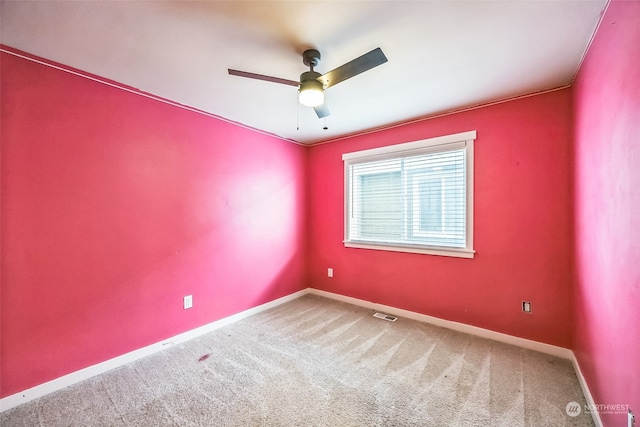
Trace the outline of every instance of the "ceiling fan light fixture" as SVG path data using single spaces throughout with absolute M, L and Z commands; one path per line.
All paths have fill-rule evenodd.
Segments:
M 324 102 L 324 89 L 322 84 L 320 81 L 313 79 L 315 80 L 306 80 L 301 82 L 299 92 L 299 102 L 303 105 L 311 107 L 316 107 L 322 105 Z

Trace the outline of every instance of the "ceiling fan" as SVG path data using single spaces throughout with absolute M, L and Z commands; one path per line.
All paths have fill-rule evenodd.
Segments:
M 323 118 L 330 114 L 324 95 L 324 90 L 341 82 L 389 61 L 379 47 L 371 51 L 336 68 L 322 75 L 313 69 L 319 64 L 321 57 L 320 52 L 315 49 L 305 50 L 302 55 L 304 65 L 309 66 L 310 70 L 301 74 L 300 81 L 291 80 L 231 69 L 227 69 L 230 75 L 240 76 L 298 87 L 299 101 L 302 105 L 313 107 L 318 117 Z

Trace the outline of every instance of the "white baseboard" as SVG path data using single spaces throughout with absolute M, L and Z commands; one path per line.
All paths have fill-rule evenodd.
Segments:
M 435 317 L 372 302 L 329 292 L 313 289 L 309 289 L 309 293 L 352 304 L 394 315 L 419 321 L 489 339 L 540 352 L 562 358 L 572 360 L 573 354 L 571 350 L 561 347 L 521 338 L 498 332 L 457 322 L 442 319 Z
M 572 351 L 572 356 L 571 360 L 573 364 L 575 372 L 584 395 L 587 405 L 591 408 L 596 408 L 595 402 L 591 393 L 587 385 L 587 383 L 583 375 L 576 357 Z M 594 423 L 596 427 L 603 427 L 603 423 L 597 410 L 590 411 L 592 416 Z
M 575 356 L 571 350 L 564 348 L 517 337 L 457 322 L 447 320 L 351 297 L 311 288 L 307 288 L 289 295 L 202 326 L 159 342 L 77 371 L 4 398 L 0 399 L 0 413 L 7 410 L 122 366 L 233 323 L 258 313 L 298 298 L 307 294 L 313 294 L 339 301 L 406 318 L 513 345 L 570 360 L 573 364 L 588 405 L 594 405 L 593 399 Z M 598 412 L 592 411 L 593 418 L 597 427 L 603 427 Z
M 0 413 L 12 408 L 93 377 L 138 360 L 168 348 L 184 342 L 266 310 L 290 301 L 308 293 L 308 288 L 300 291 L 216 321 L 188 331 L 162 341 L 133 351 L 114 358 L 71 373 L 23 391 L 0 399 Z

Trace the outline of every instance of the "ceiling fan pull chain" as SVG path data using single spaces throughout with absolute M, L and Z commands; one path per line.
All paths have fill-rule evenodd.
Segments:
M 328 130 L 327 121 L 328 114 L 325 114 L 324 117 L 324 125 L 323 130 Z M 324 108 L 326 109 L 328 104 L 327 103 L 328 97 L 325 92 L 325 99 L 323 107 Z
M 299 118 L 300 104 L 298 101 L 297 96 L 296 99 L 296 130 L 299 131 Z

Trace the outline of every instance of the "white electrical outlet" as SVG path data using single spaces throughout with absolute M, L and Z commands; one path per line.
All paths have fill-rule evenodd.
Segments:
M 192 294 L 187 296 L 184 296 L 183 301 L 183 308 L 186 309 L 192 308 L 193 304 Z
M 523 301 L 522 302 L 522 310 L 523 312 L 531 314 L 532 313 L 532 309 L 531 302 Z
M 333 268 L 328 268 L 328 269 L 327 273 L 329 278 L 332 278 L 333 276 Z

